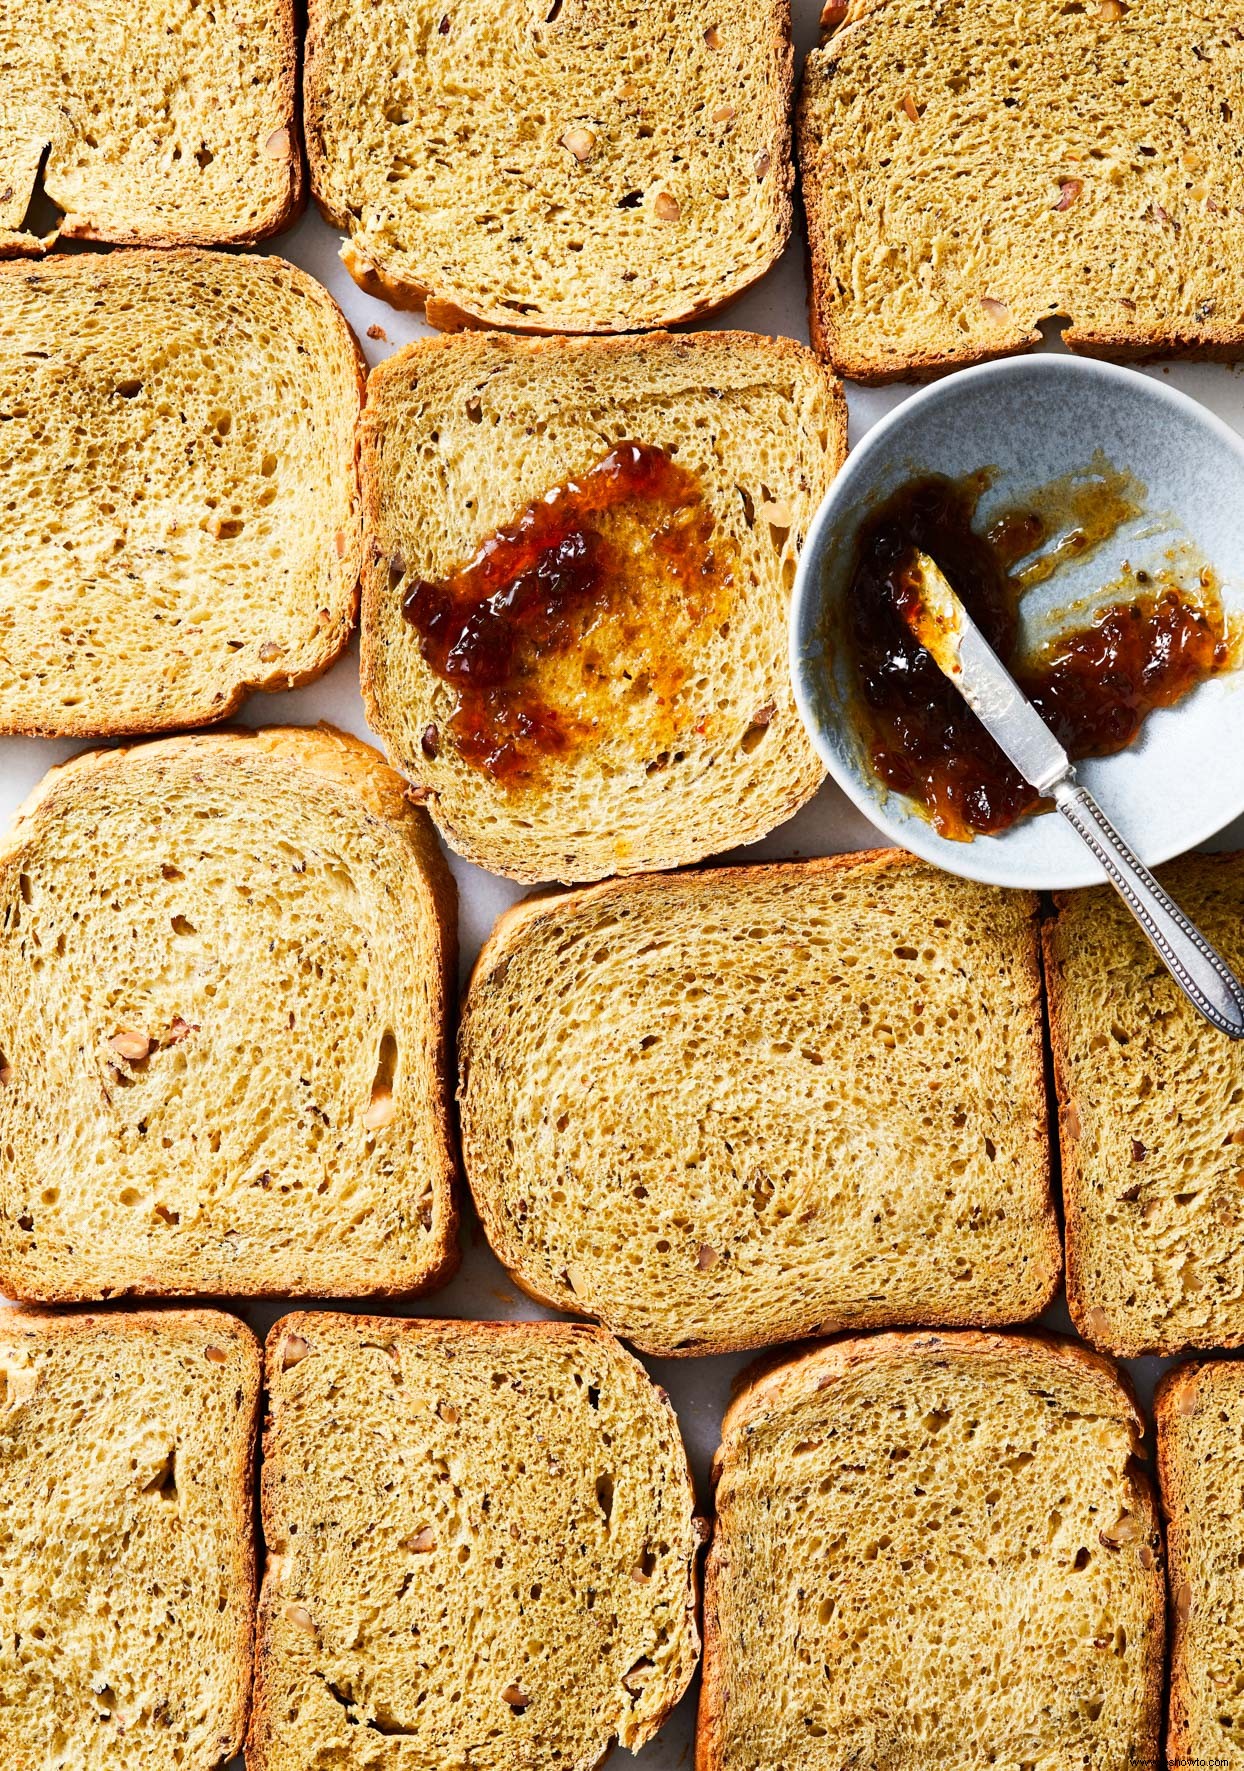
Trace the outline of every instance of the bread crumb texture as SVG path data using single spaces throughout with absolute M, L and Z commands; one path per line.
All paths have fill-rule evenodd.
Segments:
M 1142 1417 L 1107 1362 L 1070 1343 L 982 1334 L 884 1335 L 824 1347 L 748 1384 L 727 1415 L 718 1459 L 717 1526 L 705 1578 L 705 1669 L 696 1760 L 698 1771 L 818 1771 L 850 1766 L 1116 1770 L 1129 1764 L 1158 1764 L 1164 1612 L 1161 1540 L 1152 1488 L 1139 1466 Z
M 1234 1768 L 1244 1767 L 1244 1363 L 1227 1361 L 1181 1366 L 1162 1379 L 1155 1400 L 1163 1507 L 1166 1513 L 1173 1628 L 1167 1754 L 1171 1765 L 1205 1763 Z
M 467 1766 L 483 1771 L 592 1771 L 614 1740 L 634 1750 L 651 1737 L 687 1686 L 697 1659 L 694 1565 L 699 1540 L 687 1465 L 673 1410 L 634 1360 L 603 1332 L 580 1325 L 467 1323 L 292 1315 L 276 1325 L 267 1342 L 270 1419 L 265 1438 L 263 1517 L 268 1559 L 261 1600 L 255 1702 L 246 1759 L 251 1771 L 296 1771 L 324 1767 Z
M 270 235 L 291 221 L 302 193 L 301 155 L 295 127 L 296 63 L 294 12 L 291 0 L 231 0 L 228 6 L 191 0 L 161 0 L 159 5 L 118 7 L 113 0 L 75 0 L 71 6 L 48 6 L 41 0 L 8 0 L 0 16 L 0 59 L 5 88 L 0 105 L 0 256 L 42 254 L 61 236 L 152 246 L 248 244 Z M 62 212 L 49 233 L 41 233 L 40 195 Z
M 189 251 L 81 255 L 0 269 L 0 406 L 6 469 L 0 541 L 0 732 L 84 736 L 208 723 L 229 715 L 250 689 L 282 690 L 311 680 L 334 662 L 348 640 L 356 608 L 362 537 L 353 439 L 363 386 L 357 345 L 334 302 L 309 276 L 280 260 Z
M 460 1032 L 464 1163 L 490 1242 L 521 1283 L 558 1308 L 594 1315 L 647 1351 L 667 1356 L 751 1347 L 820 1331 L 903 1322 L 1004 1324 L 1038 1315 L 1056 1289 L 1062 1260 L 1049 1186 L 1034 899 L 960 881 L 894 851 L 613 884 L 520 906 L 504 919 L 479 958 Z
M 1123 1357 L 1244 1344 L 1244 1051 L 1209 1027 L 1183 998 L 1115 895 L 1104 888 L 1058 899 L 1058 916 L 1046 934 L 1051 1034 L 1060 1105 L 1063 1186 L 1067 1225 L 1068 1302 L 1078 1330 L 1089 1340 Z M 1244 854 L 1189 855 L 1158 872 L 1168 891 L 1238 972 L 1244 964 Z
M 7 1308 L 0 1315 L 0 1755 L 15 1771 L 214 1771 L 241 1747 L 250 1687 L 255 1573 L 252 1468 L 260 1378 L 259 1347 L 247 1327 L 216 1311 L 61 1317 Z
M 1020 350 L 1039 342 L 1039 322 L 1064 316 L 1066 343 L 1091 354 L 1127 357 L 1182 351 L 1233 356 L 1244 347 L 1244 264 L 1238 247 L 1244 168 L 1238 150 L 1244 47 L 1237 6 L 1216 0 L 1172 7 L 1166 0 L 862 0 L 826 10 L 845 19 L 807 62 L 797 128 L 811 256 L 813 342 L 842 373 L 869 382 L 927 373 Z
M 362 470 L 369 541 L 363 587 L 362 680 L 368 717 L 396 766 L 426 789 L 430 810 L 454 849 L 494 872 L 525 880 L 581 880 L 674 866 L 758 838 L 809 799 L 824 776 L 795 707 L 787 664 L 787 612 L 802 537 L 846 450 L 845 404 L 840 386 L 793 342 L 729 332 L 619 340 L 522 340 L 480 333 L 416 344 L 373 371 L 362 429 Z M 586 474 L 623 440 L 658 446 L 696 477 L 720 555 L 730 561 L 725 603 L 714 622 L 667 658 L 672 642 L 660 595 L 638 597 L 629 638 L 601 672 L 582 645 L 556 687 L 556 708 L 573 715 L 587 702 L 592 741 L 527 784 L 495 779 L 457 752 L 451 727 L 459 692 L 425 663 L 418 633 L 402 618 L 403 601 L 418 582 L 440 580 L 474 557 L 483 542 L 565 481 Z M 661 661 L 677 663 L 677 684 L 656 715 L 654 681 Z
M 710 312 L 764 274 L 787 243 L 791 214 L 790 98 L 792 57 L 788 0 L 634 0 L 624 8 L 597 0 L 383 0 L 310 0 L 305 89 L 306 125 L 313 191 L 329 220 L 349 233 L 342 258 L 361 285 L 404 306 L 425 303 L 429 322 L 452 329 L 464 323 L 549 332 L 623 331 L 657 326 Z
M 283 730 L 179 739 L 85 755 L 51 773 L 18 819 L 0 862 L 0 1287 L 10 1295 L 59 1302 L 121 1294 L 358 1294 L 425 1289 L 447 1275 L 456 1257 L 444 1059 L 445 1001 L 454 952 L 454 888 L 423 813 L 405 801 L 400 782 L 367 745 L 327 730 Z

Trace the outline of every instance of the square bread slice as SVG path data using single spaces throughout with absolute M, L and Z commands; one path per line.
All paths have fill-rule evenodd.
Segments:
M 371 747 L 329 729 L 285 729 L 164 740 L 138 747 L 88 753 L 51 772 L 22 810 L 0 854 L 0 1143 L 0 1291 L 55 1304 L 118 1295 L 414 1295 L 444 1282 L 458 1261 L 444 1031 L 455 956 L 455 889 L 427 820 Z
M 12 1771 L 215 1771 L 242 1747 L 251 1682 L 255 1575 L 252 1474 L 261 1370 L 258 1344 L 246 1325 L 217 1310 L 62 1315 L 4 1308 L 0 1313 L 0 1726 L 0 1760 Z
M 362 539 L 354 437 L 364 386 L 359 348 L 334 301 L 311 277 L 278 259 L 188 251 L 66 256 L 0 270 L 0 416 L 4 437 L 5 520 L 0 532 L 0 732 L 62 737 L 108 735 L 207 724 L 229 716 L 250 690 L 295 688 L 323 673 L 346 647 L 357 604 Z
M 1139 1462 L 1144 1418 L 1109 1362 L 1073 1343 L 1024 1335 L 884 1334 L 822 1347 L 747 1380 L 726 1415 L 716 1461 L 717 1521 L 705 1575 L 705 1655 L 696 1771 L 934 1770 L 1119 1771 L 1128 1765 L 1158 1766 L 1165 1606 L 1161 1543 L 1153 1489 Z
M 654 1734 L 685 1690 L 697 1661 L 695 1562 L 700 1540 L 688 1468 L 673 1409 L 634 1359 L 599 1329 L 556 1323 L 442 1322 L 300 1313 L 273 1328 L 266 1351 L 269 1404 L 262 1492 L 267 1564 L 260 1601 L 255 1700 L 247 1752 L 248 1771 L 306 1771 L 306 1767 L 469 1767 L 477 1771 L 594 1771 L 614 1740 L 635 1751 Z
M 402 307 L 424 306 L 430 324 L 450 331 L 467 324 L 549 333 L 632 332 L 702 316 L 721 307 L 767 271 L 786 245 L 791 221 L 790 104 L 793 72 L 788 0 L 633 0 L 623 8 L 589 0 L 309 0 L 304 102 L 313 194 L 329 222 L 349 233 L 341 257 L 360 286 Z
M 1186 1363 L 1163 1376 L 1155 1397 L 1160 1482 L 1167 1529 L 1173 1630 L 1167 1740 L 1167 1764 L 1244 1768 L 1244 1362 Z
M 1039 343 L 1041 321 L 1066 318 L 1065 343 L 1091 355 L 1127 358 L 1177 353 L 1233 357 L 1244 351 L 1244 265 L 1237 223 L 1244 190 L 1238 135 L 1244 52 L 1237 0 L 1174 6 L 1163 0 L 869 0 L 829 1 L 823 16 L 830 34 L 808 57 L 798 119 L 799 160 L 810 250 L 812 342 L 842 374 L 867 382 L 916 377 L 1026 349 Z
M 896 850 L 614 883 L 518 905 L 503 916 L 475 966 L 459 1037 L 463 1160 L 488 1239 L 517 1282 L 548 1305 L 594 1316 L 650 1354 L 669 1356 L 727 1351 L 841 1329 L 903 1324 L 1004 1325 L 1039 1315 L 1059 1284 L 1062 1252 L 1051 1198 L 1035 898 L 959 880 Z
M 41 254 L 61 237 L 155 246 L 252 244 L 290 224 L 301 202 L 303 177 L 296 118 L 296 32 L 293 0 L 231 0 L 228 5 L 202 5 L 199 0 L 149 0 L 146 4 L 118 6 L 114 0 L 78 0 L 61 7 L 38 0 L 6 0 L 0 15 L 0 59 L 5 87 L 0 107 L 0 256 Z M 40 233 L 39 197 L 63 211 L 51 232 Z
M 361 436 L 367 548 L 362 607 L 362 687 L 369 718 L 397 767 L 424 787 L 430 811 L 455 849 L 489 870 L 523 880 L 583 880 L 674 866 L 758 838 L 809 799 L 824 775 L 795 707 L 787 663 L 788 608 L 800 541 L 846 450 L 846 413 L 841 387 L 795 342 L 729 332 L 619 340 L 535 341 L 476 334 L 415 344 L 372 372 Z M 403 619 L 411 600 L 444 596 L 476 656 L 438 655 L 432 634 Z M 464 569 L 499 574 L 476 613 Z M 627 464 L 649 461 L 654 485 L 627 477 Z
M 1244 1050 L 1211 1028 L 1184 999 L 1115 894 L 1106 888 L 1057 898 L 1058 915 L 1044 930 L 1051 1045 L 1059 1104 L 1069 1308 L 1078 1330 L 1091 1342 L 1122 1357 L 1244 1344 Z M 1244 967 L 1244 853 L 1188 855 L 1158 872 L 1168 891 L 1238 972 Z

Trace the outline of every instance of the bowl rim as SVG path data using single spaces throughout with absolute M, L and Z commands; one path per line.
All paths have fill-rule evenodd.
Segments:
M 919 409 L 953 398 L 970 386 L 1023 373 L 1110 381 L 1133 390 L 1143 383 L 1146 395 L 1199 424 L 1233 455 L 1244 473 L 1244 438 L 1198 399 L 1139 368 L 1093 357 L 1037 351 L 1000 358 L 952 372 L 914 390 L 872 425 L 850 452 L 813 515 L 800 552 L 789 608 L 788 666 L 795 702 L 809 739 L 830 776 L 855 807 L 889 840 L 944 870 L 981 883 L 1049 891 L 1072 890 L 1105 882 L 1106 873 L 1086 848 L 1081 865 L 1064 867 L 1033 885 L 1015 880 L 1014 871 L 990 864 L 998 838 L 979 836 L 970 842 L 951 844 L 914 812 L 901 821 L 886 810 L 882 786 L 872 788 L 844 763 L 837 749 L 826 741 L 825 723 L 816 712 L 814 649 L 804 638 L 820 596 L 820 575 L 828 533 L 873 453 Z M 1141 848 L 1146 866 L 1157 866 L 1206 842 L 1244 813 L 1244 781 L 1237 802 L 1212 813 L 1205 827 L 1192 837 L 1150 846 L 1130 832 L 1131 846 Z

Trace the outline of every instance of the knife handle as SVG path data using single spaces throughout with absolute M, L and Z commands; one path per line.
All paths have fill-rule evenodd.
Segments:
M 1208 1021 L 1232 1039 L 1244 1039 L 1244 990 L 1225 960 L 1175 904 L 1110 823 L 1088 791 L 1069 776 L 1054 785 L 1052 792 L 1057 808 L 1091 850 L 1181 990 Z

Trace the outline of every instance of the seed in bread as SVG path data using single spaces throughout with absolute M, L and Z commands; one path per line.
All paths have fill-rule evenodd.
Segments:
M 429 809 L 455 849 L 492 871 L 527 880 L 580 880 L 674 866 L 762 836 L 812 795 L 823 775 L 794 703 L 787 663 L 787 613 L 799 542 L 845 451 L 845 409 L 840 388 L 798 344 L 735 332 L 620 340 L 523 340 L 482 333 L 420 343 L 373 371 L 362 429 L 364 503 L 370 543 L 364 577 L 361 672 L 368 717 L 395 765 L 426 790 Z M 463 718 L 471 682 L 454 656 L 438 667 L 430 635 L 403 617 L 427 593 L 454 601 L 473 564 L 493 571 L 501 552 L 548 518 L 550 493 L 567 502 L 565 554 L 550 541 L 526 577 L 537 590 L 547 569 L 556 587 L 534 613 L 567 608 L 564 626 L 504 664 L 482 657 L 502 739 L 517 731 L 523 746 L 517 771 L 493 763 L 488 734 Z M 597 480 L 610 495 L 609 465 L 634 449 L 655 452 L 677 484 L 670 503 L 633 496 L 602 516 L 588 509 Z M 560 600 L 579 544 L 612 549 L 593 596 L 575 610 Z M 479 607 L 479 622 L 513 645 L 510 588 L 502 583 Z
M 454 951 L 454 888 L 427 820 L 373 749 L 339 733 L 290 729 L 168 739 L 133 748 L 88 753 L 51 772 L 21 812 L 0 857 L 0 1175 L 0 1288 L 10 1295 L 52 1303 L 116 1295 L 417 1294 L 447 1278 L 457 1257 L 444 1042 Z
M 251 1678 L 255 1568 L 252 1475 L 260 1380 L 260 1350 L 248 1327 L 218 1310 L 63 1315 L 3 1308 L 0 1315 L 0 1759 L 15 1771 L 54 1766 L 86 1771 L 213 1771 L 242 1748 Z
M 1104 888 L 1057 899 L 1058 913 L 1045 932 L 1051 1042 L 1058 1096 L 1066 1229 L 1068 1306 L 1078 1329 L 1090 1341 L 1122 1357 L 1244 1344 L 1244 1050 L 1206 1024 L 1178 990 L 1115 894 Z M 1188 855 L 1158 872 L 1168 891 L 1238 971 L 1244 964 L 1244 854 Z
M 1244 1765 L 1244 1715 L 1241 1708 L 1241 1669 L 1244 1665 L 1244 1364 L 1238 1361 L 1184 1364 L 1163 1377 L 1154 1400 L 1163 1509 L 1166 1515 L 1173 1630 L 1166 1758 L 1171 1765 L 1206 1763 L 1240 1770 Z
M 1158 1763 L 1165 1593 L 1156 1504 L 1140 1462 L 1143 1417 L 1109 1362 L 1072 1343 L 1016 1335 L 885 1334 L 827 1345 L 748 1380 L 726 1415 L 716 1464 L 717 1522 L 705 1576 L 705 1661 L 697 1744 L 696 1771 L 886 1767 L 884 1771 L 1039 1766 L 1105 1771 Z
M 910 1322 L 1002 1325 L 1038 1315 L 1058 1284 L 1062 1256 L 1050 1194 L 1035 899 L 958 880 L 896 851 L 612 883 L 519 905 L 504 916 L 478 959 L 459 1034 L 464 1164 L 489 1241 L 520 1284 L 549 1305 L 591 1315 L 657 1356 L 726 1351 L 842 1329 Z
M 451 330 L 469 323 L 534 332 L 625 332 L 688 320 L 718 308 L 762 275 L 782 252 L 790 230 L 792 177 L 789 114 L 792 57 L 789 0 L 637 0 L 623 9 L 595 0 L 549 0 L 519 5 L 482 0 L 310 0 L 304 95 L 312 190 L 328 221 L 348 233 L 342 260 L 361 287 L 402 307 L 423 306 L 430 324 Z
M 231 0 L 227 7 L 182 0 L 119 8 L 107 0 L 76 0 L 72 6 L 48 6 L 41 0 L 6 0 L 0 31 L 5 88 L 0 117 L 0 256 L 41 254 L 60 237 L 154 246 L 251 244 L 290 224 L 302 198 L 302 166 L 296 119 L 296 35 L 292 0 Z M 39 216 L 27 214 L 40 191 L 64 213 L 50 233 L 38 235 Z
M 329 1762 L 341 1771 L 388 1762 L 399 1739 L 402 1764 L 472 1767 L 472 1771 L 593 1771 L 614 1740 L 635 1751 L 654 1734 L 687 1685 L 697 1660 L 694 1564 L 699 1542 L 689 1474 L 674 1412 L 635 1360 L 600 1330 L 568 1324 L 445 1322 L 308 1314 L 284 1317 L 268 1340 L 263 1522 L 268 1558 L 260 1604 L 256 1688 L 247 1756 L 249 1771 L 295 1771 Z
M 0 269 L 0 412 L 4 420 L 6 515 L 0 534 L 0 732 L 61 736 L 106 735 L 210 723 L 228 716 L 251 689 L 278 690 L 306 683 L 330 667 L 348 641 L 356 606 L 361 547 L 354 434 L 363 392 L 358 347 L 334 302 L 308 275 L 278 259 L 195 252 L 135 252 L 64 257 Z
M 811 261 L 811 324 L 814 344 L 843 375 L 872 382 L 922 375 L 1022 350 L 1040 342 L 1039 323 L 1057 315 L 1069 319 L 1064 341 L 1087 354 L 1128 358 L 1180 352 L 1231 357 L 1244 351 L 1244 262 L 1238 248 L 1244 169 L 1237 147 L 1244 46 L 1233 0 L 1208 0 L 1173 8 L 1164 0 L 1036 0 L 1022 6 L 964 0 L 853 0 L 826 8 L 830 34 L 807 62 L 797 129 Z

